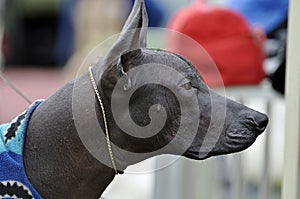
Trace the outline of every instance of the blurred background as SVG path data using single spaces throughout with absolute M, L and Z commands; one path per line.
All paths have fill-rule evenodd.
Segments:
M 153 29 L 149 29 L 149 46 L 164 48 L 181 54 L 190 60 L 204 76 L 208 84 L 218 91 L 224 83 L 227 96 L 268 114 L 271 121 L 266 133 L 259 137 L 256 143 L 244 152 L 235 155 L 213 158 L 200 162 L 180 158 L 167 167 L 156 172 L 150 171 L 163 160 L 154 158 L 142 163 L 149 171 L 140 173 L 128 172 L 116 178 L 102 196 L 107 199 L 171 199 L 194 198 L 217 199 L 273 199 L 280 198 L 283 167 L 284 127 L 285 116 L 284 93 L 285 61 L 287 26 L 288 0 L 269 1 L 249 0 L 209 0 L 205 1 L 197 0 L 145 0 L 149 17 L 149 26 L 153 27 L 168 28 L 185 34 L 203 46 L 216 64 L 224 82 L 215 81 L 214 76 L 209 74 L 209 67 L 198 60 L 199 56 L 198 52 L 189 48 L 174 38 L 170 39 L 162 32 Z M 62 85 L 75 77 L 83 60 L 95 46 L 120 31 L 132 7 L 133 0 L 91 0 L 87 1 L 73 0 L 0 0 L 0 7 L 0 116 L 0 123 L 8 122 L 29 105 L 27 101 L 32 101 L 50 96 Z M 26 96 L 27 102 L 19 94 Z M 18 88 L 18 94 L 12 87 Z

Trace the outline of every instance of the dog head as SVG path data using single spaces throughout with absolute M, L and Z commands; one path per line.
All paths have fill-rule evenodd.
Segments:
M 217 94 L 206 85 L 200 75 L 188 60 L 178 55 L 162 50 L 146 48 L 147 16 L 143 0 L 136 0 L 133 10 L 124 26 L 119 38 L 105 58 L 93 68 L 98 79 L 98 86 L 102 92 L 107 112 L 110 128 L 112 132 L 111 137 L 113 143 L 124 150 L 139 154 L 139 158 L 125 157 L 130 164 L 157 155 L 164 153 L 179 155 L 194 159 L 204 159 L 212 156 L 232 153 L 241 151 L 249 147 L 264 130 L 268 122 L 267 116 Z

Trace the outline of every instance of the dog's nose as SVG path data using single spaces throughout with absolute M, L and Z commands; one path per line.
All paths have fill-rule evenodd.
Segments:
M 255 124 L 257 128 L 260 132 L 263 132 L 267 126 L 267 125 L 269 121 L 268 117 L 266 117 L 268 116 L 262 113 L 259 113 L 257 112 L 252 119 L 253 119 L 253 121 Z

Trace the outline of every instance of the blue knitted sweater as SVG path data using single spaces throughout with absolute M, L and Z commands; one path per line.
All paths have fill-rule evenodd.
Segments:
M 0 125 L 0 198 L 11 199 L 11 198 L 36 199 L 40 199 L 42 198 L 35 189 L 34 189 L 26 175 L 23 162 L 23 150 L 27 127 L 32 114 L 36 107 L 41 104 L 44 100 L 38 100 L 32 104 L 29 108 L 17 117 L 10 123 Z

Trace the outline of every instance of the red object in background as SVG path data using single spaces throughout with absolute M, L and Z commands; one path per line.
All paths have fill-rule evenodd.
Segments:
M 262 65 L 265 57 L 262 46 L 264 41 L 264 33 L 258 29 L 251 30 L 245 20 L 239 15 L 230 11 L 225 9 L 206 6 L 202 1 L 197 1 L 196 3 L 189 7 L 180 11 L 174 16 L 169 25 L 169 28 L 184 34 L 196 41 L 206 50 L 216 64 L 221 75 L 225 86 L 231 85 L 252 84 L 256 84 L 262 81 L 265 75 Z M 199 55 L 204 53 L 189 47 L 186 43 L 176 41 L 176 37 L 169 37 L 169 51 L 176 52 L 189 59 L 195 66 L 198 70 L 205 78 L 210 86 L 221 86 L 219 81 L 210 80 L 217 77 L 212 74 L 202 74 L 210 70 L 200 67 L 210 67 L 208 66 L 203 66 L 203 60 L 199 62 Z

